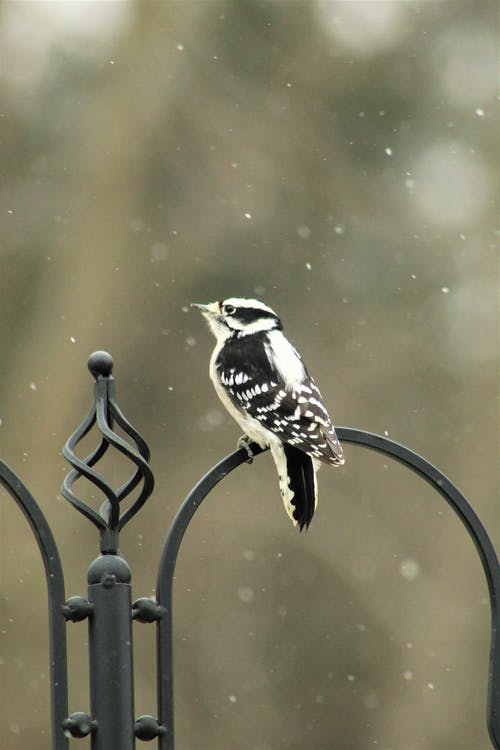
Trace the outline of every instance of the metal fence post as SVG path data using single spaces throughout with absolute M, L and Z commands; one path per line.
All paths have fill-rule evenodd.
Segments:
M 70 737 L 84 737 L 91 734 L 91 750 L 134 750 L 136 737 L 145 740 L 157 739 L 159 750 L 174 750 L 173 613 L 173 589 L 176 560 L 185 533 L 196 511 L 217 483 L 249 459 L 246 450 L 242 448 L 232 453 L 211 469 L 188 494 L 173 520 L 164 543 L 157 575 L 156 601 L 143 597 L 131 603 L 131 571 L 119 548 L 119 532 L 134 516 L 152 493 L 154 481 L 149 464 L 149 450 L 144 440 L 126 419 L 116 403 L 112 358 L 105 352 L 95 352 L 89 359 L 88 366 L 95 379 L 94 399 L 88 415 L 66 443 L 63 453 L 73 468 L 63 482 L 62 494 L 79 512 L 95 525 L 99 532 L 100 554 L 89 566 L 87 599 L 76 595 L 65 601 L 63 573 L 56 544 L 48 524 L 37 503 L 20 479 L 0 460 L 0 483 L 18 504 L 29 523 L 38 544 L 45 568 L 49 603 L 49 624 L 51 687 L 52 750 L 68 750 Z M 482 563 L 489 591 L 492 618 L 488 685 L 487 724 L 493 748 L 500 750 L 500 567 L 494 548 L 479 518 L 461 492 L 440 470 L 401 444 L 363 430 L 341 427 L 336 430 L 340 440 L 379 452 L 401 463 L 425 480 L 454 510 L 470 536 Z M 157 624 L 157 667 L 158 719 L 148 715 L 134 719 L 132 620 Z M 88 618 L 90 713 L 78 711 L 68 715 L 66 636 L 66 621 L 80 622 Z M 122 453 L 136 468 L 128 479 L 116 492 L 94 468 L 110 447 Z M 103 495 L 104 501 L 98 513 L 74 493 L 74 484 L 81 479 L 88 481 Z M 75 453 L 78 444 L 95 426 L 100 434 L 98 446 L 82 460 Z M 135 496 L 122 513 L 119 505 L 135 491 Z M 254 444 L 253 451 L 256 456 L 263 451 Z
M 96 721 L 96 730 L 92 736 L 92 750 L 108 750 L 115 748 L 122 750 L 132 750 L 134 746 L 134 712 L 131 601 L 130 568 L 124 559 L 116 555 L 106 554 L 96 559 L 90 566 L 88 572 L 88 600 L 93 605 L 89 623 L 89 661 L 91 717 Z
M 150 451 L 143 439 L 125 418 L 116 403 L 114 380 L 112 376 L 113 361 L 106 352 L 96 352 L 89 358 L 88 367 L 95 379 L 94 401 L 88 416 L 66 443 L 63 454 L 73 467 L 63 483 L 61 492 L 68 501 L 98 528 L 100 535 L 100 556 L 92 562 L 88 570 L 88 598 L 87 602 L 69 600 L 69 611 L 79 613 L 67 619 L 89 619 L 89 659 L 90 717 L 81 713 L 73 714 L 64 726 L 74 737 L 91 733 L 91 750 L 134 750 L 136 736 L 142 736 L 140 727 L 136 728 L 134 707 L 132 620 L 134 616 L 131 598 L 131 571 L 125 559 L 119 552 L 119 532 L 142 506 L 153 490 L 154 480 L 148 464 Z M 115 492 L 100 474 L 93 468 L 111 446 L 124 455 L 135 465 L 135 473 Z M 75 483 L 82 477 L 91 482 L 104 496 L 105 500 L 98 513 L 75 495 L 73 489 Z M 79 459 L 74 451 L 80 441 L 96 425 L 102 437 L 95 450 L 84 459 Z M 140 492 L 126 511 L 120 513 L 120 503 L 140 485 Z M 115 430 L 116 423 L 130 441 L 123 438 Z

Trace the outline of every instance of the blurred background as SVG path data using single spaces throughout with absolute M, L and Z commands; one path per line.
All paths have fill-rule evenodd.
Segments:
M 98 551 L 96 531 L 57 494 L 67 468 L 60 449 L 87 412 L 93 388 L 86 357 L 97 348 L 113 353 L 120 406 L 150 444 L 157 491 L 122 535 L 122 551 L 133 569 L 134 597 L 152 594 L 161 547 L 174 512 L 197 479 L 235 446 L 240 430 L 223 410 L 207 377 L 213 341 L 204 321 L 187 305 L 232 296 L 256 296 L 277 310 L 319 385 L 336 423 L 386 434 L 419 452 L 446 473 L 471 501 L 497 546 L 500 542 L 498 507 L 496 385 L 498 282 L 495 182 L 498 165 L 497 73 L 498 6 L 492 2 L 346 2 L 227 0 L 122 2 L 0 2 L 0 341 L 0 456 L 23 478 L 52 524 L 65 566 L 67 595 L 86 595 L 86 569 Z M 269 454 L 239 469 L 212 493 L 193 520 L 178 560 L 175 595 L 176 736 L 178 750 L 485 750 L 490 747 L 485 721 L 490 617 L 487 588 L 478 557 L 462 525 L 442 500 L 409 471 L 362 448 L 346 446 L 346 467 L 319 473 L 320 503 L 310 531 L 299 535 L 284 513 Z M 5 750 L 40 750 L 49 746 L 46 592 L 39 555 L 26 522 L 6 493 L 1 494 L 0 746 Z M 135 624 L 136 714 L 155 713 L 154 628 Z M 71 677 L 70 711 L 88 710 L 86 625 L 68 625 Z M 110 462 L 107 474 L 117 486 L 123 479 L 123 464 Z

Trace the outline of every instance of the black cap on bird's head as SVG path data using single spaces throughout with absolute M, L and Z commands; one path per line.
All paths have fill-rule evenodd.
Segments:
M 218 340 L 223 340 L 232 335 L 244 336 L 249 334 L 276 329 L 282 330 L 281 322 L 275 312 L 265 304 L 255 299 L 239 298 L 228 298 L 228 299 L 207 304 L 192 303 L 191 307 L 199 310 L 207 320 L 212 331 Z

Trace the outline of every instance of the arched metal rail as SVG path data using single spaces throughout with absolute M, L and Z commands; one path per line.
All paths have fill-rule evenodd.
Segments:
M 27 520 L 36 539 L 44 566 L 48 593 L 49 631 L 49 643 L 52 743 L 53 750 L 67 750 L 70 741 L 61 728 L 63 721 L 68 717 L 68 709 L 66 623 L 62 615 L 61 608 L 65 601 L 64 577 L 60 558 L 56 543 L 48 523 L 39 506 L 25 485 L 13 471 L 0 460 L 0 483 L 15 501 Z
M 87 598 L 76 596 L 65 601 L 63 572 L 56 544 L 48 523 L 36 501 L 23 483 L 6 464 L 0 461 L 0 482 L 22 510 L 36 539 L 44 565 L 48 589 L 51 696 L 52 750 L 68 750 L 70 737 L 82 737 L 91 734 L 91 750 L 134 750 L 136 737 L 145 740 L 157 739 L 159 750 L 174 750 L 173 619 L 173 586 L 176 561 L 185 532 L 196 511 L 215 485 L 249 458 L 243 447 L 233 452 L 211 469 L 188 494 L 172 522 L 163 547 L 157 577 L 156 601 L 143 597 L 131 603 L 131 571 L 118 549 L 119 531 L 138 512 L 153 490 L 154 481 L 149 465 L 149 450 L 144 440 L 125 418 L 116 403 L 111 356 L 104 352 L 95 352 L 89 359 L 89 368 L 96 381 L 92 406 L 88 415 L 66 444 L 63 453 L 73 468 L 63 483 L 62 495 L 85 517 L 97 527 L 100 537 L 100 554 L 89 567 Z M 385 437 L 357 429 L 343 427 L 336 429 L 340 440 L 376 451 L 401 463 L 427 481 L 456 513 L 469 533 L 481 560 L 488 587 L 492 617 L 488 688 L 487 725 L 493 748 L 500 750 L 500 567 L 494 548 L 478 516 L 460 491 L 441 471 L 413 451 Z M 144 716 L 134 719 L 132 644 L 132 620 L 157 624 L 157 680 L 158 718 Z M 66 622 L 88 620 L 90 668 L 90 713 L 79 711 L 68 716 Z M 94 467 L 109 448 L 114 448 L 131 461 L 133 472 L 128 480 L 116 493 Z M 74 483 L 83 477 L 102 493 L 104 501 L 99 514 L 73 493 Z M 100 433 L 99 444 L 85 459 L 78 458 L 74 451 L 82 438 L 95 426 Z M 120 505 L 138 487 L 138 494 L 125 511 L 120 512 Z M 264 451 L 256 445 L 252 445 L 255 457 Z M 116 434 L 115 423 L 126 437 Z
M 401 463 L 423 478 L 444 498 L 458 516 L 466 528 L 480 557 L 488 586 L 492 616 L 488 687 L 487 724 L 493 747 L 500 750 L 500 567 L 493 545 L 483 525 L 470 504 L 454 484 L 438 469 L 412 450 L 388 438 L 362 430 L 340 426 L 336 431 L 341 442 L 359 445 L 383 454 Z M 245 449 L 241 448 L 229 455 L 210 470 L 188 494 L 173 520 L 164 545 L 157 581 L 157 601 L 164 608 L 165 616 L 158 622 L 158 687 L 160 723 L 167 728 L 167 732 L 159 746 L 161 750 L 173 750 L 173 681 L 172 602 L 174 571 L 179 550 L 185 532 L 196 511 L 213 488 L 226 476 L 249 459 Z M 251 444 L 254 457 L 264 452 L 257 444 Z

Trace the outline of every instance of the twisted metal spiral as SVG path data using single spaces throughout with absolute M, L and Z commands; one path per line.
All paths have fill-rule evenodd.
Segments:
M 150 453 L 147 444 L 136 430 L 127 420 L 116 403 L 115 381 L 112 375 L 113 365 L 112 357 L 106 352 L 99 351 L 93 353 L 88 360 L 88 368 L 95 379 L 94 400 L 88 415 L 67 441 L 63 449 L 63 455 L 73 468 L 64 479 L 61 488 L 62 495 L 81 513 L 99 529 L 101 554 L 116 554 L 118 549 L 119 532 L 140 509 L 151 494 L 154 486 L 154 478 L 149 465 Z M 134 474 L 115 492 L 104 477 L 93 468 L 105 454 L 110 445 L 131 461 L 136 467 Z M 80 477 L 85 478 L 99 490 L 106 498 L 98 513 L 73 493 L 73 486 Z M 74 452 L 75 447 L 90 431 L 96 424 L 102 436 L 99 445 L 82 460 Z M 120 514 L 120 503 L 131 494 L 138 485 L 141 485 L 138 495 L 124 512 Z M 115 432 L 113 428 L 115 422 L 132 441 L 129 442 Z

